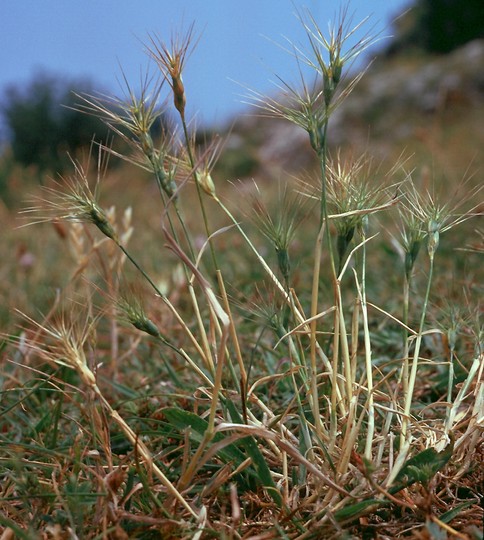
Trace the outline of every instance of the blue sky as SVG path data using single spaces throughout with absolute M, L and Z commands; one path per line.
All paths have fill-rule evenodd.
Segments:
M 150 34 L 155 34 L 169 41 L 171 34 L 194 22 L 196 31 L 201 34 L 199 44 L 187 63 L 184 80 L 187 91 L 189 112 L 197 115 L 199 122 L 209 124 L 221 123 L 247 108 L 241 101 L 245 86 L 263 93 L 273 91 L 274 73 L 285 79 L 294 80 L 294 59 L 275 44 L 287 44 L 286 38 L 303 45 L 305 36 L 294 12 L 308 7 L 323 30 L 346 2 L 337 0 L 57 0 L 1 0 L 0 47 L 0 92 L 8 83 L 21 84 L 30 80 L 36 72 L 43 71 L 68 78 L 87 78 L 97 87 L 122 96 L 122 91 L 118 82 L 122 70 L 135 88 L 150 63 L 144 50 Z M 364 27 L 387 37 L 391 34 L 391 20 L 412 2 L 408 0 L 377 0 L 364 2 L 353 0 L 348 11 L 353 14 L 355 23 L 370 15 L 370 20 Z

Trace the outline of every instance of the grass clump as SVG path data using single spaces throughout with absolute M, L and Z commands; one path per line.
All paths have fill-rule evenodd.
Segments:
M 326 38 L 310 15 L 300 17 L 309 38 L 308 52 L 295 48 L 295 56 L 314 70 L 315 83 L 302 80 L 302 90 L 283 82 L 284 93 L 275 99 L 252 94 L 257 106 L 270 116 L 282 117 L 305 130 L 317 163 L 317 179 L 284 186 L 274 214 L 262 188 L 255 188 L 252 225 L 240 219 L 232 193 L 212 175 L 223 146 L 218 139 L 201 145 L 185 112 L 189 95 L 181 78 L 195 39 L 194 28 L 167 43 L 152 35 L 147 49 L 161 71 L 161 83 L 147 77 L 138 98 L 127 83 L 126 99 L 81 95 L 79 108 L 101 117 L 126 144 L 125 161 L 150 173 L 160 193 L 159 219 L 149 243 L 137 244 L 138 234 L 130 208 L 119 221 L 113 208 L 105 209 L 99 198 L 103 177 L 103 155 L 115 152 L 102 146 L 94 183 L 89 168 L 74 162 L 74 176 L 49 189 L 30 210 L 41 220 L 72 228 L 71 247 L 78 257 L 71 284 L 76 294 L 71 304 L 62 298 L 40 321 L 25 315 L 23 327 L 5 343 L 0 437 L 5 451 L 1 461 L 0 523 L 5 533 L 23 538 L 243 538 L 287 538 L 398 537 L 410 530 L 439 537 L 477 535 L 481 472 L 476 460 L 482 449 L 482 419 L 484 403 L 482 333 L 474 305 L 465 317 L 455 310 L 434 327 L 440 305 L 433 289 L 439 269 L 440 236 L 476 215 L 473 190 L 463 199 L 441 200 L 430 191 L 421 192 L 402 162 L 383 175 L 367 156 L 355 159 L 328 154 L 329 120 L 359 79 L 345 80 L 348 64 L 372 42 L 366 36 L 345 48 L 361 27 L 351 27 L 345 12 Z M 157 141 L 151 129 L 169 103 L 162 98 L 166 81 L 178 119 L 178 129 L 165 128 Z M 393 262 L 400 287 L 379 300 L 372 282 L 387 278 L 386 254 Z M 393 212 L 401 222 L 400 237 L 392 242 L 401 257 L 391 259 L 391 250 L 384 247 L 391 224 L 384 216 Z M 163 272 L 155 272 L 150 257 L 163 261 Z M 432 390 L 432 383 L 442 379 L 441 392 Z M 94 266 L 102 279 L 90 279 Z

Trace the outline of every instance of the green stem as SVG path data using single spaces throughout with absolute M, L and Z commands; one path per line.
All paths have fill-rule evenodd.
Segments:
M 212 376 L 215 370 L 209 346 L 198 303 L 193 287 L 189 270 L 186 265 L 182 265 L 188 285 L 190 295 L 200 331 L 201 340 L 204 351 L 205 362 Z M 191 259 L 194 262 L 196 258 L 192 243 L 191 238 L 180 210 L 177 199 L 173 197 L 172 200 L 175 211 L 187 243 Z M 157 183 L 162 200 L 166 208 L 166 194 L 163 188 L 163 181 L 160 177 L 160 172 L 153 158 L 153 150 L 146 153 L 152 164 Z M 167 209 L 166 214 L 171 232 L 176 243 L 180 245 L 177 232 L 174 226 L 172 218 Z
M 196 163 L 191 145 L 187 125 L 183 114 L 181 117 L 182 121 L 182 126 L 185 139 L 186 147 L 190 165 L 192 169 L 192 173 L 196 187 L 203 219 L 205 231 L 208 239 L 211 256 L 215 271 L 219 270 L 216 255 L 211 238 L 210 230 L 201 188 L 196 177 Z
M 411 281 L 411 276 L 406 275 L 404 280 L 403 301 L 403 322 L 405 326 L 403 329 L 403 361 L 401 377 L 403 392 L 405 397 L 408 393 L 409 362 L 409 348 L 408 339 L 409 337 L 407 327 L 408 327 L 409 309 L 409 300 Z
M 447 391 L 447 401 L 449 405 L 447 409 L 446 418 L 446 423 L 448 423 L 450 417 L 451 411 L 450 405 L 452 402 L 452 396 L 454 377 L 454 356 L 455 352 L 454 347 L 450 347 L 449 362 L 448 380 Z
M 317 384 L 317 373 L 316 350 L 317 340 L 316 342 L 317 320 L 315 317 L 318 312 L 318 299 L 321 255 L 322 251 L 322 243 L 325 226 L 325 222 L 323 221 L 319 231 L 318 236 L 316 241 L 312 288 L 311 305 L 311 316 L 313 319 L 310 324 L 310 362 L 311 370 L 310 374 L 312 403 L 312 409 L 317 437 L 321 440 L 322 426 L 319 408 L 319 398 Z
M 167 201 L 166 198 L 167 194 L 163 186 L 164 181 L 161 177 L 161 172 L 154 156 L 154 149 L 151 142 L 145 153 L 152 166 L 154 174 L 162 201 L 166 208 Z M 195 256 L 192 244 L 191 239 L 180 211 L 177 199 L 173 196 L 171 199 L 184 234 L 192 260 L 195 261 Z M 176 231 L 170 214 L 167 210 L 166 213 L 170 227 L 171 232 L 176 241 L 178 242 L 177 232 Z M 188 280 L 188 273 L 187 278 Z
M 419 331 L 416 340 L 410 375 L 408 383 L 408 390 L 405 397 L 404 414 L 402 422 L 401 445 L 407 440 L 407 431 L 414 390 L 417 374 L 419 355 L 422 341 L 425 322 L 433 275 L 434 263 L 434 254 L 430 252 L 430 265 L 426 291 L 420 322 Z
M 116 244 L 146 280 L 163 301 L 169 308 L 178 321 L 185 330 L 192 343 L 203 360 L 207 364 L 207 368 L 213 373 L 213 366 L 210 367 L 209 360 L 206 356 L 207 352 L 203 350 L 194 336 L 184 322 L 181 316 L 165 295 L 160 290 L 150 277 L 126 249 L 126 248 L 119 243 L 116 239 L 112 239 L 116 242 Z

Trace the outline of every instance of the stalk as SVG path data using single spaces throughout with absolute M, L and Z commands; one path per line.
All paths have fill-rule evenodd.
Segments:
M 409 362 L 409 343 L 408 341 L 409 337 L 408 330 L 405 328 L 408 327 L 409 307 L 410 281 L 410 276 L 405 275 L 403 293 L 403 322 L 405 326 L 402 328 L 403 338 L 403 361 L 401 377 L 403 392 L 404 396 L 406 396 L 408 392 Z
M 318 312 L 318 299 L 321 255 L 322 251 L 322 243 L 324 232 L 326 228 L 326 222 L 322 221 L 321 226 L 316 241 L 311 300 L 311 310 L 310 337 L 310 364 L 311 370 L 310 377 L 311 385 L 310 389 L 312 397 L 312 409 L 317 437 L 321 439 L 322 428 L 319 407 L 319 398 L 317 386 L 316 338 L 317 326 L 317 320 L 315 317 Z M 335 372 L 333 368 L 333 376 Z
M 371 461 L 372 455 L 372 449 L 375 427 L 375 416 L 373 390 L 373 379 L 372 358 L 371 343 L 369 329 L 366 290 L 366 242 L 362 247 L 363 251 L 362 256 L 361 298 L 361 307 L 363 319 L 365 358 L 365 364 L 368 392 L 368 423 L 364 455 L 367 460 Z M 363 237 L 366 238 L 366 217 L 363 226 Z
M 224 282 L 222 274 L 220 270 L 217 270 L 217 277 L 219 288 L 221 292 L 223 301 L 223 307 L 229 318 L 230 322 L 230 332 L 235 351 L 235 355 L 239 366 L 240 374 L 240 383 L 243 394 L 247 390 L 248 377 L 243 360 L 242 354 L 235 324 L 230 307 L 230 304 L 227 296 Z
M 448 374 L 447 395 L 447 403 L 450 405 L 452 402 L 452 397 L 454 377 L 454 356 L 455 352 L 454 347 L 450 347 L 449 370 Z M 446 426 L 450 418 L 451 410 L 448 406 L 446 416 Z
M 348 406 L 352 398 L 353 392 L 353 380 L 350 355 L 346 328 L 341 294 L 340 281 L 336 280 L 336 300 L 338 303 L 338 307 L 336 311 L 338 318 L 337 324 L 339 325 L 340 331 L 339 331 L 341 346 L 341 352 L 343 363 L 345 393 Z
M 408 392 L 409 368 L 409 335 L 408 331 L 409 315 L 409 301 L 412 282 L 413 270 L 418 253 L 420 249 L 421 241 L 418 234 L 418 229 L 412 221 L 408 225 L 409 229 L 408 233 L 404 236 L 406 249 L 404 267 L 405 265 L 403 293 L 403 357 L 403 362 L 401 376 L 402 385 L 404 396 L 406 396 Z
M 310 138 L 312 145 L 318 156 L 320 167 L 321 191 L 319 233 L 316 240 L 311 295 L 311 308 L 310 312 L 312 320 L 310 326 L 310 352 L 311 374 L 311 389 L 313 413 L 317 437 L 321 439 L 322 428 L 319 407 L 319 397 L 317 385 L 317 376 L 318 372 L 316 358 L 317 336 L 317 321 L 315 317 L 318 312 L 319 288 L 323 235 L 327 243 L 334 288 L 335 300 L 338 298 L 337 287 L 337 279 L 328 218 L 327 197 L 327 140 L 328 118 L 326 114 L 320 139 L 310 132 Z M 332 397 L 331 401 L 332 407 L 331 418 L 336 418 L 334 412 L 336 408 L 336 391 L 338 368 L 337 356 L 333 358 Z M 339 302 L 335 301 L 336 310 L 334 315 L 335 327 L 339 324 Z M 333 422 L 329 432 L 336 434 L 336 426 Z M 333 347 L 333 356 L 337 350 L 337 347 Z M 328 107 L 326 107 L 326 113 L 328 112 Z M 316 132 L 320 131 L 316 127 Z
M 192 148 L 191 147 L 190 139 L 186 122 L 185 115 L 180 113 L 182 123 L 182 127 L 185 139 L 185 143 L 190 164 L 192 171 L 192 173 L 196 187 L 205 230 L 209 245 L 211 256 L 215 271 L 219 270 L 215 251 L 211 237 L 210 230 L 201 188 L 196 175 L 196 164 Z
M 429 248 L 430 264 L 426 291 L 419 327 L 419 331 L 416 338 L 415 348 L 412 363 L 411 370 L 408 382 L 408 389 L 405 398 L 404 412 L 403 414 L 401 438 L 400 437 L 401 445 L 407 441 L 407 431 L 410 412 L 415 384 L 417 375 L 419 356 L 423 334 L 427 310 L 434 269 L 434 258 L 435 250 Z
M 126 249 L 123 245 L 118 242 L 116 238 L 112 238 L 128 259 L 136 268 L 146 280 L 156 293 L 170 309 L 187 333 L 192 342 L 195 346 L 206 366 L 213 375 L 213 362 L 211 361 L 211 357 L 206 356 L 207 352 L 203 350 L 198 343 L 198 342 L 184 322 L 182 317 L 179 314 L 166 296 L 161 292 L 157 286 L 146 272 Z
M 475 404 L 474 409 L 476 412 L 475 418 L 477 419 L 480 414 L 481 417 L 484 410 L 484 384 L 482 381 L 482 375 L 484 364 L 484 354 L 478 350 L 469 369 L 468 374 L 457 395 L 447 417 L 445 427 L 445 433 L 448 434 L 452 428 L 457 414 L 465 399 L 469 396 L 474 380 L 481 381 L 476 387 L 474 391 L 475 399 Z
M 257 250 L 238 222 L 230 211 L 216 195 L 215 200 L 233 223 L 256 256 L 262 266 L 269 276 L 271 280 L 287 302 L 291 305 L 296 319 L 300 324 L 304 324 L 306 319 L 301 311 L 293 303 L 288 293 Z M 314 414 L 316 433 L 321 440 L 328 439 L 321 422 L 319 411 L 319 401 L 317 387 L 317 375 L 316 357 L 312 362 L 314 376 L 311 377 L 310 388 L 311 404 L 311 408 Z M 314 353 L 319 352 L 320 356 L 324 354 L 319 346 L 315 338 L 311 343 L 315 348 Z M 335 406 L 333 410 L 336 410 L 336 404 L 340 398 L 340 393 L 338 388 L 334 393 Z M 310 325 L 314 323 L 312 319 Z M 336 373 L 333 377 L 338 377 Z

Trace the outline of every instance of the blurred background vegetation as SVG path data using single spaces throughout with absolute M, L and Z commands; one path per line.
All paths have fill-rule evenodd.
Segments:
M 69 155 L 74 157 L 80 149 L 88 147 L 93 139 L 107 142 L 108 128 L 96 117 L 80 113 L 74 109 L 77 99 L 75 93 L 93 93 L 93 86 L 90 82 L 79 80 L 66 80 L 60 76 L 42 72 L 35 75 L 27 86 L 12 84 L 3 90 L 0 109 L 3 122 L 3 155 L 1 185 L 2 194 L 7 196 L 8 172 L 12 172 L 14 163 L 28 169 L 41 181 L 45 174 L 63 173 L 69 166 Z
M 448 53 L 472 40 L 484 38 L 484 12 L 482 0 L 417 0 L 396 22 L 396 35 L 387 49 L 388 54 L 415 52 L 420 52 L 442 54 Z
M 36 74 L 26 86 L 12 84 L 0 93 L 1 132 L 0 195 L 7 204 L 11 201 L 10 178 L 17 166 L 27 169 L 41 181 L 45 174 L 62 174 L 69 166 L 70 160 L 68 156 L 75 157 L 80 150 L 88 148 L 93 140 L 108 142 L 107 128 L 98 118 L 81 113 L 75 109 L 78 99 L 75 94 L 91 94 L 99 90 L 92 82 L 84 80 L 66 80 L 62 76 L 40 72 Z M 447 54 L 472 40 L 484 38 L 484 12 L 481 0 L 417 0 L 395 21 L 394 36 L 389 44 L 381 51 L 380 58 L 435 55 Z M 242 159 L 238 148 L 227 148 L 227 172 L 237 176 L 247 176 L 255 173 L 257 161 L 251 154 Z M 362 116 L 371 121 L 371 111 L 362 111 Z M 384 107 L 379 114 L 384 114 Z
M 413 156 L 410 167 L 432 167 L 430 175 L 454 184 L 484 167 L 484 71 L 484 13 L 481 0 L 417 0 L 396 20 L 392 42 L 383 48 L 365 76 L 341 109 L 336 111 L 330 127 L 333 144 L 358 154 L 365 150 L 387 165 L 394 163 L 402 152 Z M 4 245 L 15 265 L 3 265 L 2 274 L 5 285 L 0 292 L 5 297 L 3 317 L 12 305 L 13 282 L 20 281 L 24 285 L 25 303 L 34 304 L 36 297 L 42 305 L 53 296 L 53 284 L 62 282 L 67 262 L 61 262 L 58 250 L 58 232 L 53 230 L 41 240 L 31 229 L 12 230 L 18 223 L 18 211 L 39 184 L 70 173 L 72 166 L 70 159 L 88 155 L 93 140 L 110 144 L 106 127 L 99 119 L 76 110 L 77 94 L 99 94 L 99 88 L 91 81 L 66 79 L 59 75 L 39 73 L 25 86 L 14 84 L 0 91 L 1 138 L 0 145 L 0 223 L 4 230 Z M 286 123 L 254 116 L 241 117 L 224 135 L 226 142 L 214 174 L 217 182 L 234 181 L 254 178 L 259 182 L 290 177 L 313 166 L 306 134 Z M 158 209 L 150 213 L 149 208 L 157 199 L 150 182 L 143 183 L 139 170 L 126 163 L 116 171 L 116 178 L 107 176 L 106 189 L 115 185 L 109 204 L 144 208 L 144 217 L 158 215 Z M 55 267 L 35 264 L 35 258 L 40 251 L 58 262 Z M 209 139 L 212 135 L 208 126 L 198 137 Z
M 77 99 L 73 92 L 92 93 L 91 85 L 83 81 L 64 81 L 61 77 L 40 73 L 24 88 L 13 85 L 7 88 L 4 93 L 2 108 L 13 159 L 25 167 L 36 165 L 40 172 L 66 169 L 66 153 L 75 154 L 78 149 L 89 144 L 94 136 L 106 140 L 107 132 L 106 126 L 93 116 L 82 114 L 73 109 Z

